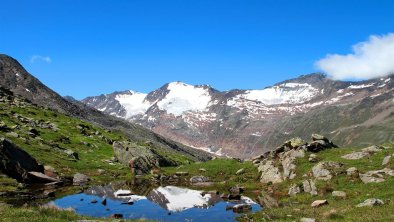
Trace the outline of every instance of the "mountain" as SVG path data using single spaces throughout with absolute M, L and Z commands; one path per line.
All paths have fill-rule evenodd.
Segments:
M 96 125 L 110 130 L 119 131 L 127 135 L 128 139 L 140 143 L 149 143 L 154 147 L 160 149 L 164 152 L 169 152 L 184 155 L 194 160 L 202 161 L 210 159 L 210 155 L 206 153 L 183 145 L 177 142 L 167 139 L 140 126 L 106 114 L 89 107 L 78 101 L 70 97 L 64 98 L 46 86 L 36 78 L 29 73 L 14 59 L 6 55 L 0 54 L 0 85 L 17 95 L 22 97 L 37 105 L 49 108 L 76 118 L 92 123 Z
M 207 85 L 191 85 L 180 82 L 173 82 L 147 94 L 131 91 L 121 91 L 103 95 L 88 97 L 80 101 L 88 106 L 108 114 L 122 118 L 141 125 L 163 136 L 188 145 L 218 154 L 240 157 L 250 157 L 278 146 L 279 142 L 297 136 L 307 138 L 315 132 L 327 135 L 339 145 L 356 146 L 362 146 L 394 140 L 394 75 L 382 78 L 356 82 L 331 80 L 322 74 L 315 73 L 284 81 L 269 87 L 258 90 L 233 90 L 221 92 Z

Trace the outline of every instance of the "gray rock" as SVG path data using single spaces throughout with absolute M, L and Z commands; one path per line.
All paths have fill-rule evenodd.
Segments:
M 326 200 L 314 200 L 316 201 L 312 202 L 311 207 L 320 207 L 321 206 L 329 204 L 328 203 L 328 201 Z
M 314 141 L 319 140 L 323 140 L 326 138 L 322 135 L 318 134 L 312 134 L 312 140 Z
M 346 172 L 348 176 L 357 177 L 359 176 L 359 172 L 357 168 L 355 167 L 351 167 L 347 169 Z
M 312 168 L 312 172 L 314 177 L 319 180 L 325 180 L 325 181 L 329 180 L 334 176 L 331 174 L 337 175 L 335 174 L 339 174 L 342 170 L 341 169 L 343 165 L 343 164 L 331 161 L 327 161 L 329 162 L 321 162 L 316 165 Z
M 370 207 L 375 206 L 382 205 L 385 203 L 382 200 L 374 198 L 370 198 L 372 199 L 368 199 L 364 201 L 364 202 L 357 205 L 355 206 L 358 207 Z
M 79 159 L 79 157 L 78 153 L 70 149 L 65 149 L 64 151 L 68 156 L 77 160 Z
M 302 218 L 301 217 L 300 222 L 315 222 L 315 218 Z
M 318 160 L 318 158 L 316 154 L 310 154 L 308 160 L 310 162 L 317 162 Z
M 305 156 L 305 151 L 301 149 L 297 150 L 292 150 L 282 153 L 279 154 L 280 160 L 283 167 L 283 178 L 286 179 L 293 179 L 296 175 L 295 171 L 296 167 L 296 166 L 295 162 L 296 158 L 301 158 Z
M 346 193 L 343 191 L 333 191 L 332 194 L 332 196 L 336 197 L 345 198 L 346 197 Z
M 267 194 L 263 194 L 263 195 L 258 197 L 258 201 L 260 205 L 266 208 L 274 208 L 279 207 L 279 204 L 277 200 L 273 197 Z
M 209 182 L 209 178 L 208 178 L 204 176 L 200 175 L 198 176 L 194 176 L 190 178 L 190 182 L 192 183 L 196 183 Z
M 14 132 L 9 132 L 5 134 L 8 138 L 9 137 L 18 138 L 19 136 L 20 135 Z
M 75 175 L 74 173 L 73 180 L 73 185 L 75 185 L 79 186 L 87 184 L 89 180 L 90 180 L 88 176 L 85 175 L 80 173 L 76 173 Z
M 265 160 L 267 161 L 263 161 L 258 168 L 258 171 L 261 172 L 260 182 L 265 183 L 278 183 L 283 182 L 282 176 L 278 168 L 273 165 L 273 161 L 271 160 Z
M 359 152 L 355 152 L 348 154 L 342 156 L 342 158 L 350 160 L 356 160 L 361 159 L 367 157 L 371 156 L 370 155 L 370 153 L 365 151 L 361 151 Z
M 312 180 L 304 180 L 303 183 L 303 188 L 304 192 L 309 193 L 312 195 L 317 195 L 317 189 L 315 185 L 315 182 Z
M 232 207 L 233 212 L 238 213 L 244 213 L 250 211 L 252 209 L 252 205 L 250 204 L 237 204 L 233 206 Z
M 190 174 L 188 172 L 178 171 L 180 172 L 176 172 L 175 175 L 180 176 L 186 176 Z
M 301 192 L 300 187 L 296 184 L 294 184 L 289 188 L 288 195 L 293 196 L 294 196 L 299 193 Z
M 390 162 L 391 158 L 391 155 L 384 157 L 383 162 L 382 160 L 382 165 L 386 165 Z
M 378 183 L 383 182 L 385 181 L 384 176 L 394 176 L 394 170 L 392 170 L 388 168 L 385 168 L 381 170 L 369 171 L 364 174 L 361 174 L 359 175 L 361 180 L 365 183 Z
M 40 172 L 36 172 L 33 171 L 29 172 L 28 171 L 28 176 L 33 180 L 37 182 L 45 183 L 52 182 L 59 182 L 61 181 L 55 178 L 51 177 L 50 177 Z
M 242 169 L 237 170 L 236 175 L 240 175 L 244 173 L 245 173 L 245 169 L 244 168 L 240 168 Z
M 383 149 L 380 147 L 376 145 L 372 145 L 372 146 L 365 148 L 362 149 L 362 151 L 367 152 L 373 153 L 382 151 Z

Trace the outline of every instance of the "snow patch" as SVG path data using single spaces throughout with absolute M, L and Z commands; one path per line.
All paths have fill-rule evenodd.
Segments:
M 361 89 L 371 87 L 375 84 L 373 83 L 369 84 L 365 85 L 366 84 L 358 85 L 352 85 L 347 88 L 352 89 Z
M 166 112 L 175 116 L 181 116 L 184 112 L 189 111 L 204 111 L 208 107 L 210 100 L 211 102 L 211 97 L 207 89 L 190 85 L 184 83 L 178 82 L 174 82 L 169 84 L 167 88 L 169 91 L 165 98 L 158 102 L 157 105 L 161 110 L 165 110 Z
M 139 114 L 143 114 L 148 110 L 151 105 L 148 101 L 145 101 L 147 94 L 136 92 L 130 90 L 129 92 L 132 94 L 120 94 L 116 95 L 115 99 L 125 108 L 126 112 L 126 118 L 130 118 L 131 117 Z

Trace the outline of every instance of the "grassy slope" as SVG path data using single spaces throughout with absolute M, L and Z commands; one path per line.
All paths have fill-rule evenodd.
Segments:
M 189 177 L 196 175 L 204 175 L 210 177 L 213 181 L 218 182 L 213 186 L 206 189 L 215 189 L 223 192 L 227 192 L 228 188 L 237 184 L 245 187 L 247 192 L 245 193 L 251 197 L 269 188 L 275 190 L 275 194 L 278 198 L 283 207 L 272 209 L 264 209 L 263 211 L 247 216 L 255 221 L 266 221 L 270 218 L 275 221 L 297 221 L 303 217 L 310 217 L 315 218 L 319 221 L 394 221 L 394 177 L 387 177 L 386 182 L 378 183 L 364 184 L 358 179 L 353 179 L 346 176 L 346 174 L 342 174 L 327 182 L 319 181 L 316 184 L 319 194 L 315 196 L 303 193 L 299 194 L 294 197 L 287 196 L 288 188 L 293 184 L 301 184 L 304 179 L 302 175 L 309 172 L 316 163 L 311 163 L 307 160 L 310 153 L 307 153 L 306 157 L 297 159 L 297 177 L 293 180 L 274 185 L 268 185 L 259 183 L 257 170 L 248 160 L 243 163 L 228 159 L 220 159 L 209 161 L 205 163 L 197 163 L 175 168 L 163 168 L 164 174 L 172 174 L 178 171 L 185 171 L 190 173 Z M 326 150 L 318 153 L 319 161 L 336 161 L 344 164 L 344 169 L 352 167 L 357 167 L 361 173 L 372 170 L 376 170 L 385 168 L 381 164 L 384 157 L 394 153 L 394 144 L 386 144 L 387 149 L 373 155 L 369 158 L 358 160 L 346 160 L 341 158 L 341 156 L 358 150 L 357 148 L 342 148 Z M 384 201 L 386 205 L 368 208 L 355 208 L 354 206 L 369 198 L 378 198 Z M 313 201 L 320 199 L 328 199 L 329 205 L 318 208 L 311 208 L 310 205 Z M 330 192 L 334 190 L 346 191 L 347 195 L 345 199 L 334 198 Z M 245 168 L 245 174 L 239 175 L 234 174 L 240 168 Z M 394 169 L 394 159 L 386 167 Z M 206 169 L 206 172 L 199 172 L 200 167 Z

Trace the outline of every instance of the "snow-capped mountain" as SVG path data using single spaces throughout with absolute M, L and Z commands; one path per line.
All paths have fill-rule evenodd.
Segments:
M 197 148 L 218 154 L 242 157 L 248 157 L 262 152 L 263 149 L 269 149 L 275 147 L 279 141 L 295 136 L 308 137 L 310 133 L 315 132 L 326 134 L 344 145 L 360 145 L 367 141 L 362 137 L 380 134 L 371 142 L 383 142 L 389 138 L 394 139 L 392 127 L 394 107 L 393 93 L 394 83 L 394 75 L 384 78 L 358 82 L 351 82 L 335 81 L 327 78 L 321 74 L 310 74 L 282 82 L 267 88 L 256 90 L 235 90 L 220 92 L 206 85 L 199 85 L 195 86 L 180 82 L 173 82 L 147 94 L 131 91 L 114 92 L 110 94 L 85 98 L 82 102 L 103 112 L 126 119 L 144 126 L 164 136 Z M 346 136 L 340 133 L 344 130 L 351 133 Z

